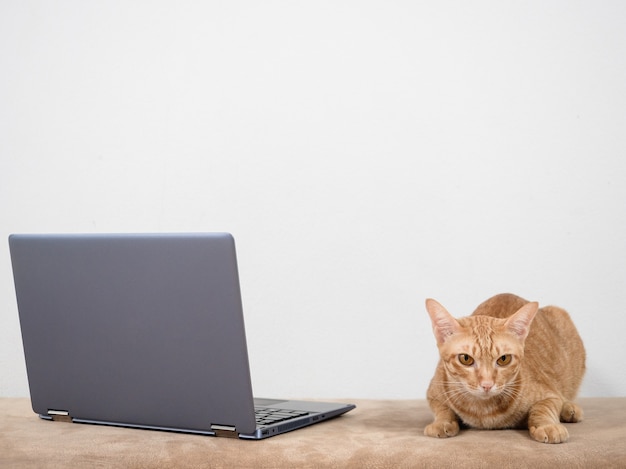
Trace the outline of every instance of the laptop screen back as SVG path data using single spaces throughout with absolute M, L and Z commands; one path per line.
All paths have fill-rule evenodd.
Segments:
M 254 431 L 253 403 L 234 241 L 230 234 L 205 234 L 121 235 L 12 235 L 9 239 L 32 404 L 35 412 L 45 415 L 51 410 L 66 411 L 73 418 L 114 423 L 205 431 L 213 424 L 234 426 L 243 433 Z

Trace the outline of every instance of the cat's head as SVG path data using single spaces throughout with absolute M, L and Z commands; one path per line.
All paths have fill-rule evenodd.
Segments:
M 531 323 L 538 309 L 538 304 L 534 302 L 523 306 L 514 314 L 505 319 L 479 315 L 456 319 L 437 301 L 428 298 L 425 305 L 431 319 L 441 359 L 446 372 L 445 378 L 452 397 L 473 397 L 481 399 L 488 399 L 500 395 L 511 396 L 516 392 L 514 383 L 524 356 L 524 342 L 529 332 Z

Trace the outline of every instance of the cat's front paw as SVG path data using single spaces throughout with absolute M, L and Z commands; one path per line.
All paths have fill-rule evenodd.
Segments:
M 560 414 L 560 418 L 562 422 L 574 423 L 579 422 L 583 420 L 583 411 L 581 407 L 576 404 L 568 401 L 564 403 Z
M 566 428 L 562 424 L 557 423 L 553 424 L 542 425 L 535 427 L 529 427 L 531 437 L 537 441 L 544 443 L 556 444 L 564 442 L 568 440 L 569 434 Z
M 446 438 L 456 436 L 459 432 L 459 425 L 457 421 L 440 420 L 436 420 L 425 428 L 424 433 L 427 436 L 438 438 Z

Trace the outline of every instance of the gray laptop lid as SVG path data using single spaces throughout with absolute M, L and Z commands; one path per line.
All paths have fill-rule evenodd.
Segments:
M 210 433 L 212 425 L 235 426 L 238 432 L 251 433 L 255 430 L 254 411 L 234 241 L 230 234 L 204 234 L 132 235 L 14 235 L 9 238 L 33 411 L 43 415 L 56 411 L 67 412 L 73 419 Z

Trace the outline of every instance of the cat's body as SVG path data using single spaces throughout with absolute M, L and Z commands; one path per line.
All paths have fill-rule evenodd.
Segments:
M 538 309 L 538 305 L 511 294 L 503 294 L 492 297 L 480 305 L 471 316 L 456 320 L 435 300 L 427 300 L 427 309 L 430 314 L 441 358 L 426 394 L 436 420 L 425 428 L 425 435 L 436 437 L 453 437 L 459 432 L 459 420 L 470 427 L 485 429 L 497 429 L 527 427 L 534 439 L 548 443 L 559 443 L 568 440 L 568 431 L 560 422 L 577 422 L 582 420 L 582 409 L 572 402 L 582 381 L 585 368 L 585 350 L 581 339 L 568 314 L 558 307 L 549 306 Z

